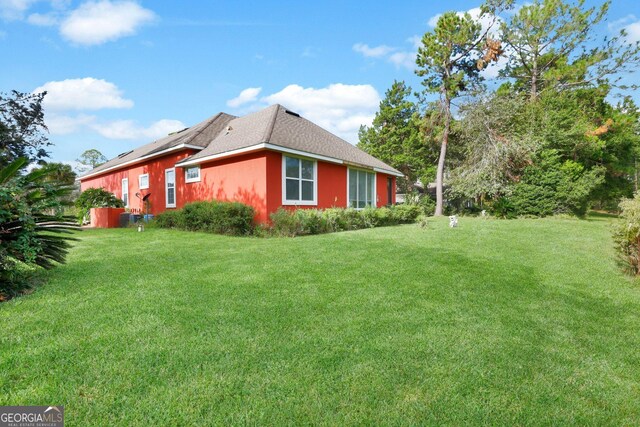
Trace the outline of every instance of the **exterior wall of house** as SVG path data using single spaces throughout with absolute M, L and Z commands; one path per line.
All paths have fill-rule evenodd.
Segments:
M 178 208 L 187 202 L 202 200 L 212 200 L 237 201 L 254 207 L 256 214 L 255 221 L 264 222 L 268 221 L 266 174 L 267 176 L 267 152 L 263 151 L 205 163 L 200 166 L 200 182 L 188 183 L 184 182 L 185 171 L 176 167 L 176 176 L 180 177 L 178 189 Z
M 113 171 L 87 179 L 81 180 L 81 191 L 90 188 L 103 188 L 122 199 L 122 179 L 128 178 L 129 204 L 129 210 L 142 212 L 143 208 L 141 197 L 151 193 L 150 200 L 150 213 L 157 214 L 166 210 L 165 179 L 165 170 L 173 167 L 179 161 L 193 154 L 196 151 L 187 149 L 160 157 L 150 159 L 142 163 L 135 164 L 127 168 Z M 176 167 L 176 190 L 178 207 L 184 204 L 184 199 L 179 198 L 180 189 L 184 187 L 184 172 Z M 139 176 L 143 174 L 149 174 L 149 188 L 141 190 L 139 186 Z M 140 198 L 136 198 L 136 193 L 140 193 Z
M 347 198 L 348 166 L 317 160 L 317 205 L 311 206 L 284 206 L 288 209 L 305 208 L 312 208 L 325 209 L 333 207 L 347 207 L 348 203 Z M 269 213 L 276 211 L 282 204 L 282 161 L 283 154 L 276 152 L 268 152 L 267 157 L 267 209 Z M 376 206 L 381 207 L 395 202 L 395 177 L 381 173 L 376 173 Z M 388 201 L 387 178 L 392 178 L 392 199 Z
M 255 221 L 264 223 L 269 221 L 269 214 L 277 210 L 282 204 L 282 153 L 269 151 L 261 151 L 209 162 L 202 164 L 200 168 L 200 181 L 187 183 L 185 179 L 185 168 L 175 167 L 176 208 L 181 208 L 184 204 L 195 201 L 214 200 L 238 201 L 253 206 L 256 211 Z M 192 154 L 192 150 L 183 150 L 120 170 L 113 171 L 81 181 L 81 190 L 94 187 L 103 187 L 122 199 L 122 179 L 128 178 L 129 198 L 129 208 L 135 211 L 144 209 L 141 200 L 134 195 L 138 193 L 142 196 L 150 193 L 150 213 L 157 214 L 167 209 L 165 189 L 165 170 L 174 167 L 175 163 Z M 300 208 L 320 208 L 347 207 L 347 166 L 317 160 L 317 206 L 300 206 Z M 387 189 L 389 175 L 376 173 L 376 203 L 378 207 L 389 204 Z M 139 185 L 140 174 L 149 174 L 149 188 L 140 190 Z M 391 176 L 393 185 L 391 203 L 395 203 L 395 178 Z M 286 206 L 293 209 L 297 206 Z

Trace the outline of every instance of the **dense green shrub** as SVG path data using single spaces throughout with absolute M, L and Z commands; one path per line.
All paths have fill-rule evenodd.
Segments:
M 509 199 L 505 197 L 500 197 L 492 203 L 491 207 L 491 211 L 495 217 L 503 219 L 511 219 L 516 218 L 516 211 L 513 205 Z
M 181 224 L 181 219 L 182 215 L 180 210 L 167 210 L 157 215 L 156 215 L 153 221 L 153 225 L 162 228 L 180 228 Z
M 186 204 L 182 209 L 174 211 L 166 211 L 158 216 L 156 220 L 156 225 L 163 228 L 177 228 L 189 231 L 204 231 L 218 234 L 237 235 L 247 235 L 251 233 L 253 226 L 254 211 L 252 207 L 238 202 L 207 201 Z
M 89 221 L 89 213 L 91 208 L 104 207 L 109 207 L 120 208 L 124 207 L 124 202 L 113 194 L 101 188 L 88 188 L 82 192 L 75 202 L 75 205 L 77 209 L 77 215 L 79 223 L 82 224 Z
M 271 214 L 271 233 L 278 236 L 290 237 L 361 229 L 415 222 L 418 216 L 422 214 L 422 207 L 418 205 L 400 205 L 388 207 L 357 209 L 349 208 L 332 208 L 323 210 L 313 209 L 305 209 L 289 210 L 282 208 Z
M 640 274 L 640 193 L 637 193 L 633 199 L 627 199 L 622 201 L 619 206 L 621 210 L 621 221 L 614 226 L 614 240 L 621 256 L 631 272 L 635 275 Z
M 514 186 L 512 194 L 509 198 L 517 215 L 546 216 L 561 213 L 569 213 L 579 216 L 584 216 L 589 206 L 591 195 L 604 181 L 604 170 L 601 166 L 587 170 L 580 164 L 570 160 L 562 162 L 559 156 L 555 150 L 547 150 L 542 152 L 537 163 L 526 168 L 520 182 Z
M 436 203 L 431 197 L 427 195 L 423 195 L 419 200 L 418 204 L 422 207 L 423 213 L 424 215 L 429 216 L 433 216 L 435 212 L 436 204 Z
M 394 224 L 412 223 L 415 222 L 418 216 L 423 213 L 423 208 L 419 205 L 410 205 L 406 204 L 404 205 L 397 205 L 389 207 Z

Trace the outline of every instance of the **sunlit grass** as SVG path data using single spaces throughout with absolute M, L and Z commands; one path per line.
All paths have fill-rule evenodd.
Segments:
M 431 222 L 430 227 L 400 226 L 291 239 L 236 238 L 165 230 L 100 230 L 83 232 L 66 265 L 49 273 L 48 284 L 30 295 L 0 304 L 0 405 L 65 405 L 67 425 L 103 425 L 356 424 L 373 425 L 460 424 L 638 425 L 640 413 L 640 285 L 623 275 L 615 261 L 608 219 L 575 220 L 563 219 L 502 221 L 462 218 L 458 229 L 448 229 L 446 219 Z

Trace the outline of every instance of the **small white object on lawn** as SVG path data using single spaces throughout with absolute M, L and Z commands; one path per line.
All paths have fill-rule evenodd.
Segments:
M 449 216 L 449 226 L 453 228 L 453 227 L 457 227 L 458 223 L 458 217 L 455 215 L 451 216 Z

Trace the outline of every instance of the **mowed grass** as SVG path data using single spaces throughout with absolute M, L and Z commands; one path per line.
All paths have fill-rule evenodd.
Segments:
M 448 229 L 446 219 L 434 220 L 426 231 L 412 225 L 289 239 L 236 238 L 165 230 L 99 230 L 82 232 L 65 266 L 48 273 L 48 284 L 31 294 L 0 305 L 0 405 L 65 405 L 67 425 L 451 425 L 474 424 L 525 425 L 640 425 L 640 285 L 622 274 L 616 262 L 608 218 L 504 221 L 462 218 L 458 229 Z

